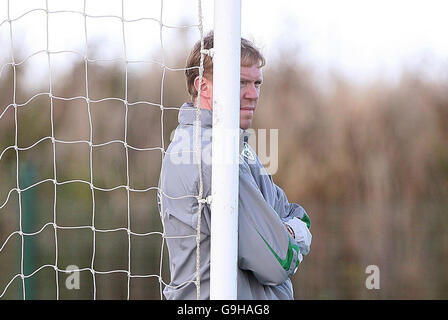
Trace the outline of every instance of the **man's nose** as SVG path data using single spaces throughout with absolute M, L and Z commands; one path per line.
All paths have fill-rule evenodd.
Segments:
M 246 88 L 245 89 L 245 98 L 250 99 L 258 99 L 259 95 L 259 91 L 255 86 L 255 84 L 248 84 Z

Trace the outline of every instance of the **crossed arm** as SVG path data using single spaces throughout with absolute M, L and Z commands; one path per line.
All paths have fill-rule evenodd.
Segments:
M 308 228 L 309 219 L 302 207 L 296 204 L 289 204 L 282 190 L 276 186 L 276 202 L 274 206 L 269 205 L 253 179 L 240 179 L 239 200 L 239 268 L 252 271 L 259 282 L 265 285 L 277 285 L 282 283 L 294 274 L 304 255 L 308 254 L 311 241 L 311 235 Z M 280 214 L 278 208 L 284 209 Z

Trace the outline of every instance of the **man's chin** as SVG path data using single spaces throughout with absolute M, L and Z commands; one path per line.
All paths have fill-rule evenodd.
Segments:
M 241 121 L 240 122 L 240 127 L 241 129 L 246 130 L 250 128 L 251 126 L 251 121 L 249 120 L 243 120 Z

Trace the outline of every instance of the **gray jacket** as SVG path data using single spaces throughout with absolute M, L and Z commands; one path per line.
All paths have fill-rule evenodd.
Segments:
M 304 244 L 289 235 L 284 223 L 295 217 L 304 222 L 310 229 L 310 220 L 304 209 L 299 204 L 289 203 L 282 189 L 275 185 L 271 176 L 267 174 L 255 153 L 247 143 L 248 134 L 241 129 L 240 140 L 240 159 L 239 189 L 238 248 L 238 274 L 237 295 L 238 299 L 293 299 L 293 291 L 290 278 L 295 272 L 303 257 L 310 250 Z M 168 148 L 163 161 L 159 184 L 159 208 L 164 228 L 169 255 L 171 280 L 164 290 L 164 294 L 167 299 L 196 299 L 196 234 L 198 215 L 199 173 L 198 164 L 194 157 L 194 122 L 196 118 L 196 110 L 191 104 L 187 103 L 181 107 L 178 117 L 179 123 L 172 141 Z M 211 219 L 210 206 L 206 203 L 202 206 L 201 221 L 200 254 L 200 299 L 210 299 L 210 233 Z M 201 140 L 202 155 L 201 160 L 203 187 L 203 199 L 211 194 L 211 156 L 206 153 L 211 153 L 211 137 L 212 119 L 212 111 L 200 109 L 202 142 Z

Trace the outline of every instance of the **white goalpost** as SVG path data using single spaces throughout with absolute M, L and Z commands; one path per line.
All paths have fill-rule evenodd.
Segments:
M 239 109 L 240 81 L 241 19 L 240 15 L 241 7 L 240 0 L 223 1 L 215 0 L 215 13 L 213 69 L 213 113 L 212 198 L 211 242 L 210 297 L 217 300 L 237 299 L 237 265 L 238 243 L 238 207 L 239 173 Z
M 157 185 L 158 174 L 169 143 L 166 139 L 174 128 L 181 101 L 176 101 L 178 93 L 170 93 L 184 76 L 185 66 L 174 63 L 165 32 L 193 32 L 195 41 L 203 37 L 202 0 L 192 0 L 192 23 L 176 24 L 166 17 L 167 0 L 154 1 L 156 10 L 136 8 L 132 17 L 128 14 L 131 4 L 126 0 L 118 0 L 118 9 L 91 10 L 91 0 L 79 0 L 80 5 L 64 8 L 62 4 L 49 0 L 34 5 L 28 4 L 20 11 L 13 0 L 4 0 L 0 9 L 0 46 L 7 49 L 0 53 L 0 299 L 55 299 L 76 298 L 105 299 L 164 298 L 163 290 L 170 282 L 169 267 L 164 226 L 160 221 L 156 193 L 165 191 Z M 210 299 L 237 299 L 239 117 L 240 31 L 240 0 L 215 0 L 213 64 L 214 86 L 212 199 L 210 289 Z M 69 16 L 80 20 L 79 48 L 54 48 L 53 21 Z M 118 33 L 115 37 L 122 47 L 114 57 L 115 49 L 102 42 L 109 55 L 101 58 L 92 48 L 96 45 L 90 26 L 91 21 L 107 21 L 116 25 Z M 158 38 L 152 51 L 162 53 L 136 58 L 130 53 L 132 31 L 142 38 L 156 34 Z M 26 42 L 20 43 L 19 30 L 27 32 L 27 28 L 39 28 L 30 18 L 40 18 L 44 44 L 41 49 L 26 50 Z M 200 297 L 200 258 L 201 216 L 199 211 L 197 233 L 188 236 L 196 238 L 197 247 L 196 279 L 192 280 Z M 36 61 L 47 70 L 42 80 L 30 81 L 29 67 Z M 67 65 L 74 66 L 69 78 L 59 74 L 57 60 L 67 56 Z M 202 199 L 201 193 L 183 196 Z M 138 23 L 147 28 L 135 31 Z M 186 55 L 178 60 L 185 63 Z

